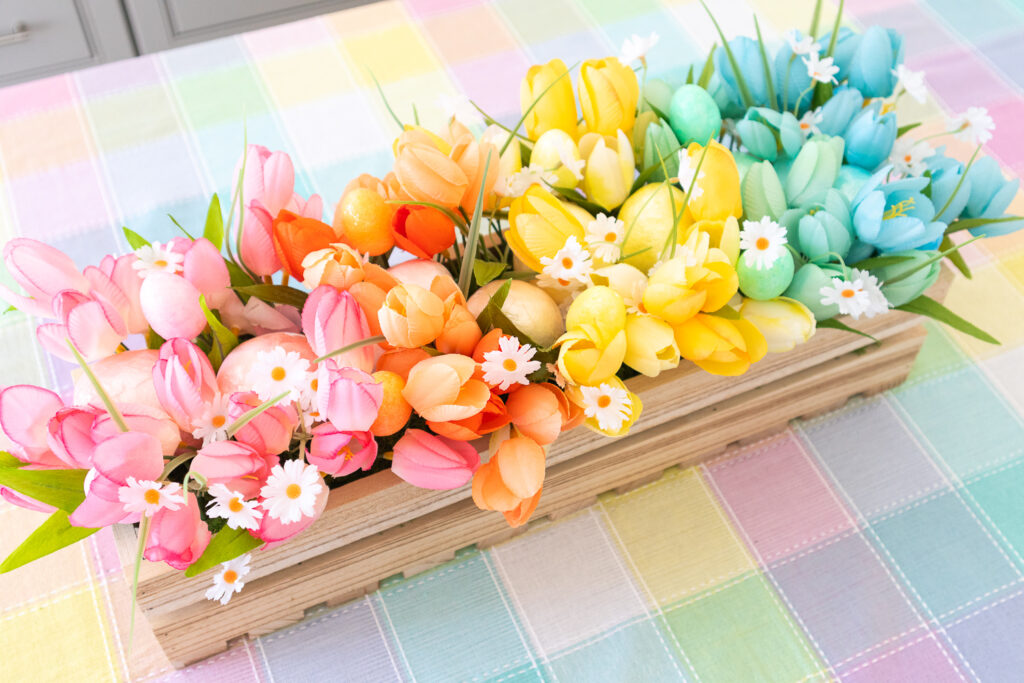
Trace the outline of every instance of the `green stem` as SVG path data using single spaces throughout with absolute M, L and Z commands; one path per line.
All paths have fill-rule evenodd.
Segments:
M 935 216 L 942 216 L 945 211 L 949 208 L 960 189 L 969 171 L 981 149 L 981 145 L 978 145 L 972 155 L 952 192 L 940 211 L 938 211 Z
M 380 343 L 386 341 L 385 336 L 373 336 L 337 349 L 315 359 L 314 363 L 318 363 L 336 356 L 370 345 Z
M 126 423 L 123 417 L 105 390 L 103 389 L 95 375 L 75 346 L 67 339 L 68 345 L 77 361 L 96 391 L 114 422 L 122 432 L 128 432 L 129 428 Z

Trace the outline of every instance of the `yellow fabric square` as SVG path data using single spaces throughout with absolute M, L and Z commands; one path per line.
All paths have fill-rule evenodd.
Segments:
M 24 609 L 54 595 L 80 589 L 90 581 L 91 577 L 85 554 L 86 547 L 79 543 L 60 550 L 1 576 L 0 581 L 0 613 Z M 4 504 L 0 511 L 0 559 L 5 558 L 47 518 L 46 514 L 11 505 Z
M 957 276 L 945 300 L 946 307 L 996 338 L 1003 346 L 991 345 L 954 330 L 951 334 L 957 343 L 973 358 L 986 358 L 1000 353 L 1003 348 L 1016 346 L 1024 341 L 1024 318 L 1018 315 L 1008 315 L 1008 312 L 1024 310 L 1024 298 L 1019 285 L 1015 286 L 993 264 L 986 267 L 974 269 L 972 280 Z
M 654 484 L 623 495 L 609 497 L 603 501 L 618 541 L 658 604 L 663 605 L 700 592 L 754 568 L 754 564 L 697 472 L 692 468 L 684 471 L 672 470 Z
M 380 83 L 391 83 L 413 76 L 441 69 L 440 65 L 432 50 L 427 46 L 419 32 L 406 23 L 386 30 L 370 34 L 347 38 L 342 43 L 353 65 L 353 71 L 364 85 L 373 86 L 371 71 Z
M 4 645 L 4 654 L 0 666 L 5 681 L 84 681 L 117 680 L 109 641 L 107 637 L 105 617 L 101 615 L 96 589 L 91 587 L 57 597 L 47 604 L 39 605 L 25 611 L 0 616 L 0 640 Z
M 1002 272 L 1018 289 L 1024 295 L 1024 250 L 1019 250 L 1009 254 L 1000 256 L 998 262 L 998 266 Z
M 399 0 L 388 0 L 351 8 L 321 17 L 337 35 L 345 37 L 378 31 L 384 28 L 411 21 Z
M 88 156 L 90 143 L 78 113 L 74 107 L 64 107 L 35 113 L 21 118 L 6 120 L 0 128 L 0 151 L 9 177 L 24 175 L 75 162 Z
M 257 66 L 271 96 L 278 107 L 283 108 L 325 98 L 334 94 L 350 91 L 354 85 L 343 56 L 332 43 L 281 55 L 257 62 Z

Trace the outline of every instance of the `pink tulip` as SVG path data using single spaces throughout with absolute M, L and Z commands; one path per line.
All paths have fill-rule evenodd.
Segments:
M 137 513 L 126 513 L 118 495 L 120 488 L 127 485 L 127 479 L 132 476 L 138 480 L 157 480 L 162 472 L 163 464 L 160 442 L 152 435 L 136 432 L 123 432 L 110 437 L 99 443 L 94 450 L 90 475 L 86 481 L 86 498 L 70 516 L 71 525 L 95 529 L 117 523 L 128 523 L 138 521 L 141 516 Z
M 305 302 L 302 312 L 302 329 L 312 349 L 320 357 L 341 348 L 370 337 L 370 329 L 364 312 L 353 296 L 347 292 L 341 292 L 328 285 L 322 285 L 313 290 Z M 369 373 L 373 368 L 374 354 L 372 346 L 365 346 L 333 358 L 336 364 L 356 368 Z
M 147 333 L 149 327 L 141 308 L 139 294 L 142 282 L 132 264 L 137 259 L 133 253 L 117 257 L 106 255 L 98 266 L 87 266 L 83 273 L 92 286 L 92 293 L 108 302 L 118 311 L 125 323 L 129 334 Z
M 42 318 L 53 317 L 53 298 L 62 290 L 72 290 L 87 294 L 90 290 L 90 283 L 67 255 L 55 248 L 30 238 L 16 238 L 8 242 L 3 249 L 3 258 L 12 277 L 25 291 L 27 296 L 18 294 L 0 284 L 0 298 L 28 314 Z
M 248 203 L 244 215 L 240 251 L 241 258 L 246 267 L 256 275 L 261 276 L 273 275 L 281 269 L 281 264 L 274 247 L 272 235 L 273 231 L 273 217 L 258 200 Z
M 184 256 L 183 269 L 183 276 L 204 295 L 210 308 L 216 308 L 223 299 L 230 293 L 230 276 L 224 259 L 217 248 L 208 239 L 200 238 L 193 242 Z
M 158 399 L 166 412 L 185 432 L 192 433 L 207 407 L 219 393 L 215 372 L 207 356 L 195 345 L 186 339 L 176 338 L 165 342 L 160 348 L 158 360 L 153 368 L 153 380 Z
M 97 442 L 94 427 L 98 417 L 103 413 L 99 409 L 88 406 L 84 408 L 74 407 L 61 408 L 47 423 L 47 443 L 52 452 L 71 468 L 80 469 L 88 469 L 92 467 L 93 457 Z M 101 440 L 113 434 L 106 434 L 99 439 Z
M 283 523 L 278 519 L 271 518 L 269 514 L 265 514 L 261 520 L 259 529 L 253 532 L 254 536 L 266 542 L 265 550 L 292 538 L 308 527 L 320 517 L 327 505 L 329 492 L 328 486 L 323 486 L 316 498 L 314 515 L 303 518 L 296 522 L 288 523 Z
M 292 199 L 294 183 L 294 168 L 289 155 L 283 152 L 272 152 L 264 146 L 249 144 L 247 150 L 243 182 L 243 201 L 247 204 L 253 200 L 258 200 L 272 216 L 276 216 Z
M 34 511 L 50 514 L 56 511 L 55 507 L 35 500 L 6 487 L 0 487 L 0 499 L 6 500 L 7 502 L 20 507 Z
M 61 322 L 40 325 L 37 329 L 37 338 L 46 350 L 53 355 L 73 362 L 75 358 L 67 343 L 69 339 L 86 361 L 92 361 L 112 355 L 127 335 L 128 331 L 123 319 L 116 309 L 104 299 L 72 290 L 65 290 L 58 293 L 53 299 L 54 312 Z
M 323 202 L 321 197 L 317 194 L 313 194 L 308 199 L 304 199 L 299 195 L 294 192 L 285 209 L 299 216 L 322 220 L 323 216 Z
M 0 427 L 6 437 L 11 442 L 10 453 L 23 462 L 42 467 L 63 468 L 68 465 L 49 448 L 47 424 L 64 406 L 63 402 L 57 394 L 44 388 L 28 385 L 15 385 L 0 390 Z
M 453 489 L 467 484 L 480 463 L 479 454 L 473 446 L 468 443 L 434 435 L 420 429 L 410 429 L 395 444 L 391 470 L 398 476 L 412 485 L 422 488 L 441 490 Z
M 366 372 L 353 368 L 345 367 L 339 368 L 328 361 L 321 364 L 318 373 L 318 391 L 317 400 L 320 413 L 338 430 L 349 432 L 368 431 L 376 419 L 383 399 L 383 385 Z
M 244 305 L 235 293 L 230 290 L 219 305 L 218 309 L 223 323 L 228 327 L 239 332 L 260 336 L 273 333 L 290 332 L 298 332 L 300 328 L 298 321 L 299 315 L 295 307 L 281 304 L 270 305 L 253 296 Z
M 143 555 L 147 560 L 155 562 L 164 561 L 174 569 L 183 570 L 196 561 L 202 555 L 210 541 L 211 534 L 206 524 L 201 517 L 196 495 L 186 495 L 186 504 L 174 510 L 163 508 L 157 511 L 151 519 L 148 538 Z
M 244 425 L 234 436 L 236 440 L 251 447 L 263 456 L 276 456 L 289 448 L 293 433 L 298 424 L 298 415 L 293 406 L 289 404 L 270 407 Z M 254 392 L 235 392 L 230 395 L 228 418 L 232 422 L 262 403 Z
M 317 426 L 314 431 L 307 460 L 325 474 L 336 477 L 348 475 L 359 469 L 368 470 L 372 467 L 378 452 L 378 445 L 370 432 L 343 432 L 326 423 Z
M 203 476 L 210 485 L 221 483 L 248 498 L 255 497 L 266 480 L 272 467 L 277 464 L 278 459 L 276 455 L 266 457 L 249 445 L 233 441 L 220 441 L 210 443 L 202 447 L 191 463 L 191 470 Z
M 147 275 L 141 284 L 140 297 L 142 309 L 152 329 L 166 339 L 177 337 L 192 339 L 198 336 L 208 324 L 199 303 L 200 290 L 183 276 L 162 272 L 154 272 Z
M 272 350 L 279 345 L 286 351 L 294 351 L 311 363 L 317 358 L 303 335 L 287 333 L 270 333 L 243 342 L 229 353 L 218 371 L 218 381 L 222 394 L 229 394 L 236 391 L 246 391 L 251 388 L 248 384 L 247 377 L 260 352 Z
M 160 444 L 163 455 L 167 456 L 174 455 L 181 442 L 181 432 L 175 423 L 161 411 L 152 409 L 147 406 L 136 404 L 125 404 L 118 402 L 118 407 L 126 424 L 131 431 L 147 434 L 157 439 Z M 93 427 L 93 436 L 97 443 L 120 432 L 120 428 L 109 414 L 103 409 L 97 417 Z

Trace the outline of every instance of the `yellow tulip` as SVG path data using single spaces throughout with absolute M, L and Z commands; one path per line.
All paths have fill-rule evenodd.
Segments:
M 530 157 L 530 163 L 554 174 L 557 179 L 554 186 L 568 190 L 575 189 L 582 178 L 582 167 L 580 151 L 572 137 L 567 133 L 558 129 L 552 129 L 547 131 L 537 139 Z
M 571 304 L 566 316 L 566 333 L 561 336 L 556 343 L 559 347 L 558 367 L 564 376 L 575 384 L 596 385 L 615 375 L 621 366 L 626 352 L 626 312 L 622 298 L 609 287 L 596 286 L 583 291 Z
M 509 229 L 506 235 L 508 243 L 515 254 L 528 267 L 537 272 L 541 272 L 543 268 L 540 258 L 551 257 L 564 246 L 569 236 L 575 236 L 581 245 L 585 242 L 584 228 L 577 216 L 571 212 L 551 193 L 538 185 L 534 185 L 523 195 L 512 202 L 509 214 Z
M 678 248 L 676 255 L 658 266 L 651 274 L 643 298 L 645 311 L 661 318 L 673 326 L 683 323 L 699 312 L 714 312 L 725 306 L 738 290 L 738 275 L 723 251 L 708 246 L 709 241 L 708 234 L 696 231 L 686 244 Z
M 633 151 L 628 138 L 622 131 L 618 130 L 613 138 L 608 139 L 595 133 L 587 133 L 580 140 L 579 150 L 586 163 L 583 179 L 583 189 L 589 200 L 610 211 L 622 204 L 628 196 L 635 174 Z
M 644 273 L 635 267 L 625 263 L 618 263 L 598 268 L 591 274 L 591 279 L 595 285 L 604 285 L 609 287 L 621 296 L 627 308 L 641 308 L 643 294 L 647 286 L 648 278 Z
M 578 89 L 581 109 L 588 131 L 606 135 L 615 135 L 616 129 L 630 134 L 634 123 L 639 95 L 639 85 L 634 71 L 629 66 L 621 64 L 615 56 L 609 58 L 588 60 L 582 63 Z
M 700 313 L 681 324 L 673 326 L 677 345 L 683 358 L 691 361 L 705 371 L 715 375 L 732 376 L 743 374 L 751 364 L 763 358 L 767 351 L 766 339 L 754 324 L 744 319 L 732 319 Z
M 643 406 L 640 397 L 629 389 L 620 378 L 614 376 L 602 383 L 625 391 L 627 395 L 629 416 L 617 430 L 602 429 L 595 417 L 585 417 L 584 424 L 589 428 L 606 436 L 615 437 L 622 436 L 628 433 L 631 427 L 641 415 Z M 568 386 L 565 391 L 566 398 L 581 408 L 585 408 L 582 389 L 578 386 Z
M 794 299 L 782 297 L 770 300 L 745 299 L 739 308 L 740 316 L 754 325 L 764 335 L 768 351 L 774 353 L 792 350 L 795 346 L 808 340 L 813 336 L 816 328 L 815 316 L 805 305 Z
M 679 349 L 675 341 L 673 328 L 661 319 L 645 314 L 628 314 L 625 329 L 627 345 L 624 363 L 638 372 L 654 378 L 664 370 L 672 369 L 678 366 L 680 357 Z
M 649 126 L 658 122 L 660 118 L 652 111 L 648 110 L 642 112 L 637 115 L 631 134 L 631 143 L 633 148 L 634 156 L 637 165 L 642 168 L 643 152 L 646 139 L 646 131 Z
M 701 220 L 692 224 L 681 233 L 679 244 L 685 244 L 697 230 L 706 233 L 710 239 L 710 246 L 721 250 L 733 265 L 737 264 L 740 252 L 739 239 L 740 228 L 737 219 L 731 215 L 724 220 Z
M 712 141 L 709 146 L 702 162 L 700 160 L 704 149 L 698 143 L 691 143 L 686 151 L 691 172 L 700 164 L 700 170 L 697 176 L 696 185 L 700 190 L 692 190 L 686 212 L 696 221 L 707 220 L 724 220 L 730 216 L 738 218 L 743 214 L 739 172 L 731 152 L 718 142 Z M 683 180 L 686 173 L 681 159 L 679 175 Z
M 521 108 L 524 112 L 536 101 L 535 105 L 526 117 L 524 123 L 528 136 L 532 140 L 536 140 L 545 132 L 552 129 L 558 129 L 566 132 L 574 139 L 578 138 L 577 111 L 571 83 L 566 66 L 561 59 L 553 59 L 546 64 L 531 66 L 521 84 L 520 93 Z M 551 85 L 550 89 L 544 92 Z
M 630 196 L 622 205 L 619 211 L 619 218 L 626 226 L 626 238 L 622 246 L 623 254 L 630 256 L 623 261 L 646 272 L 657 262 L 671 234 L 673 225 L 681 226 L 683 205 L 685 196 L 677 187 L 664 183 L 652 183 L 642 187 Z
M 583 331 L 599 345 L 606 346 L 624 329 L 626 317 L 625 306 L 621 296 L 608 286 L 594 286 L 580 293 L 572 303 L 566 315 L 566 331 Z

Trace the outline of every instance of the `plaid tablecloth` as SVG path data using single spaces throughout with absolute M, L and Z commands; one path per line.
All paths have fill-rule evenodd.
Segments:
M 388 582 L 376 593 L 271 635 L 244 643 L 182 672 L 173 672 L 141 618 L 128 653 L 129 590 L 108 533 L 0 578 L 0 677 L 5 681 L 138 679 L 201 680 L 612 681 L 1023 680 L 1024 668 L 1024 236 L 1011 236 L 967 249 L 975 278 L 955 284 L 947 302 L 1003 341 L 994 348 L 934 326 L 908 384 L 700 466 L 667 473 L 660 481 L 602 502 L 557 524 L 541 521 L 523 536 L 483 552 L 467 548 L 454 562 L 422 575 Z M 299 192 L 320 192 L 330 204 L 355 173 L 386 171 L 394 129 L 367 75 L 372 68 L 397 111 L 411 119 L 413 101 L 427 124 L 438 122 L 437 94 L 463 91 L 505 121 L 518 113 L 518 82 L 528 65 L 557 56 L 569 61 L 616 52 L 625 36 L 657 31 L 662 39 L 649 57 L 655 74 L 676 75 L 716 40 L 699 3 L 660 0 L 394 0 L 323 17 L 0 90 L 0 239 L 28 235 L 59 245 L 83 264 L 123 248 L 122 224 L 156 240 L 175 235 L 168 212 L 185 224 L 200 224 L 210 192 L 225 193 L 244 138 L 291 152 L 299 167 Z M 1024 171 L 1024 4 L 1019 0 L 848 1 L 850 18 L 904 30 L 910 66 L 925 70 L 937 102 L 907 106 L 903 120 L 924 120 L 922 135 L 942 129 L 945 112 L 986 105 L 999 126 L 988 150 L 1010 170 Z M 17 313 L 0 316 L 0 382 L 65 384 L 66 367 L 41 356 L 31 322 Z M 752 33 L 755 11 L 768 39 L 807 21 L 811 2 L 720 0 L 711 3 L 727 33 Z M 0 504 L 0 554 L 6 554 L 42 519 L 37 514 Z

